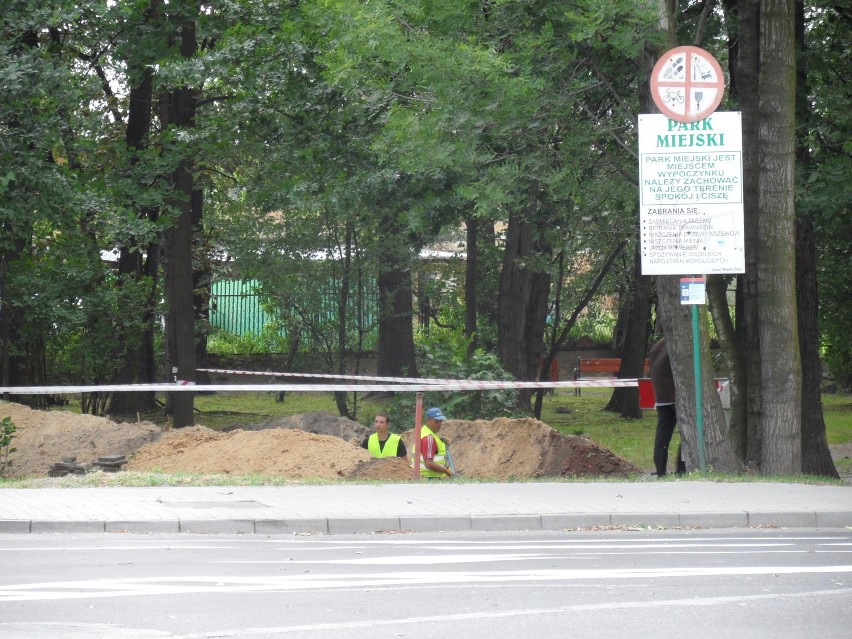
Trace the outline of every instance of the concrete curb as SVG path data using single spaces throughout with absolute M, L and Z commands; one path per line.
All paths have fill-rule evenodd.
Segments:
M 685 528 L 804 528 L 819 529 L 852 527 L 852 512 L 734 512 L 694 513 L 612 513 L 480 516 L 343 517 L 275 520 L 271 519 L 197 519 L 134 521 L 81 520 L 54 521 L 38 520 L 0 520 L 0 534 L 66 534 L 115 532 L 154 534 L 250 534 L 273 535 L 316 534 L 365 534 L 390 532 L 527 531 L 548 531 L 610 527 Z

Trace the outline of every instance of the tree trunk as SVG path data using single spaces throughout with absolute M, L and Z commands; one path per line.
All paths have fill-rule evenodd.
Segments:
M 695 377 L 693 358 L 693 333 L 690 308 L 680 303 L 680 291 L 679 276 L 656 276 L 658 319 L 666 339 L 675 381 L 678 424 L 683 444 L 682 449 L 688 471 L 698 468 L 698 463 Z M 705 449 L 705 458 L 709 468 L 719 471 L 733 471 L 737 466 L 733 449 L 725 434 L 725 421 L 720 398 L 715 388 L 714 375 L 709 349 L 706 321 L 699 321 L 699 352 L 702 386 L 700 390 L 702 399 Z M 660 31 L 667 35 L 669 46 L 674 46 L 675 31 L 674 6 L 672 0 L 660 0 Z M 655 62 L 664 51 L 648 48 L 640 61 L 640 67 L 643 77 L 649 77 Z M 640 82 L 640 104 L 649 112 L 656 112 L 647 82 Z
M 817 263 L 813 224 L 810 218 L 800 216 L 796 228 L 796 275 L 798 298 L 799 339 L 802 362 L 802 468 L 804 473 L 834 477 L 839 477 L 830 453 L 826 436 L 821 397 L 821 382 L 822 374 L 819 350 Z M 802 52 L 797 65 L 797 121 L 805 125 L 796 127 L 800 132 L 797 141 L 797 156 L 802 171 L 806 174 L 810 172 L 811 160 L 807 138 L 811 117 L 808 95 L 805 41 L 804 3 L 800 0 L 796 4 L 796 37 L 798 50 Z
M 166 293 L 168 308 L 166 324 L 168 359 L 173 374 L 178 381 L 194 383 L 196 378 L 196 362 L 195 311 L 193 297 L 193 221 L 192 201 L 195 189 L 192 162 L 185 158 L 171 176 L 176 195 L 173 204 L 178 213 L 177 219 L 166 233 L 166 252 L 167 256 Z M 167 98 L 166 121 L 163 126 L 194 128 L 195 91 L 187 86 L 170 91 Z M 193 411 L 194 399 L 192 392 L 172 392 L 168 406 L 175 428 L 193 425 L 194 419 Z M 194 17 L 187 15 L 180 18 L 180 53 L 183 58 L 193 58 L 197 49 L 197 44 Z
M 688 471 L 699 468 L 693 347 L 692 309 L 680 303 L 679 276 L 658 276 L 656 280 L 659 316 L 667 342 L 675 381 L 678 424 L 682 439 L 684 460 Z M 699 341 L 705 456 L 708 469 L 723 472 L 735 472 L 740 468 L 728 435 L 721 400 L 715 386 L 713 366 L 709 351 L 709 337 L 703 309 L 699 321 Z
M 378 277 L 379 299 L 378 346 L 377 361 L 377 376 L 395 376 L 418 377 L 413 336 L 412 277 L 409 264 L 389 251 Z
M 633 285 L 629 303 L 629 311 L 624 334 L 624 344 L 620 353 L 621 361 L 618 378 L 638 378 L 644 375 L 644 362 L 647 349 L 650 312 L 652 279 L 641 274 L 641 246 L 637 239 L 635 244 L 633 272 Z M 640 406 L 638 388 L 634 387 L 619 387 L 614 390 L 605 410 L 619 412 L 621 417 L 639 419 L 643 417 Z
M 542 247 L 537 245 L 533 225 L 518 214 L 510 215 L 507 231 L 503 264 L 501 271 L 498 299 L 498 356 L 504 368 L 519 380 L 536 380 L 540 361 L 544 348 L 544 333 L 551 276 L 525 265 Z M 525 388 L 519 394 L 519 405 L 531 411 L 531 392 Z
M 828 445 L 821 398 L 821 384 L 822 374 L 819 353 L 818 298 L 815 248 L 811 220 L 801 220 L 798 225 L 797 240 L 797 280 L 799 319 L 799 338 L 802 362 L 802 433 L 801 437 L 802 455 L 802 471 L 808 474 L 820 475 L 838 478 L 839 474 L 832 459 Z
M 728 371 L 731 407 L 731 417 L 728 432 L 738 461 L 742 464 L 747 463 L 746 400 L 741 391 L 745 388 L 744 378 L 745 374 L 744 365 L 736 336 L 736 331 L 732 321 L 727 298 L 727 284 L 724 276 L 714 275 L 707 278 L 707 293 L 708 303 L 714 322 L 723 357 Z
M 744 375 L 741 388 L 732 390 L 745 398 L 746 410 L 746 461 L 750 467 L 759 467 L 763 437 L 761 422 L 761 385 L 760 372 L 761 350 L 758 311 L 758 267 L 760 260 L 758 197 L 759 167 L 758 162 L 758 127 L 759 117 L 758 92 L 755 88 L 759 86 L 759 7 L 757 2 L 743 1 L 738 4 L 736 26 L 737 30 L 738 54 L 736 67 L 739 91 L 737 96 L 742 114 L 743 137 L 743 183 L 745 256 L 746 272 L 738 278 L 736 310 L 736 327 L 741 359 L 744 365 Z
M 761 471 L 767 474 L 797 474 L 801 472 L 801 407 L 802 387 L 796 304 L 794 172 L 795 168 L 795 65 L 794 6 L 793 0 L 761 0 L 760 83 L 758 138 L 759 171 L 758 200 L 760 259 L 758 267 L 761 362 L 761 410 L 763 441 L 761 452 Z
M 527 315 L 526 310 L 530 300 L 532 273 L 522 263 L 532 252 L 533 239 L 531 226 L 517 215 L 510 215 L 506 235 L 504 260 L 500 275 L 498 302 L 498 354 L 503 367 L 517 379 L 526 380 L 529 374 L 529 354 L 524 351 Z
M 346 354 L 349 349 L 347 341 L 347 329 L 352 267 L 351 265 L 352 245 L 354 232 L 351 222 L 347 221 L 345 227 L 345 234 L 343 246 L 343 260 L 337 302 L 337 372 L 341 375 L 346 374 Z M 339 414 L 343 417 L 352 418 L 348 406 L 346 393 L 342 391 L 335 391 L 334 398 Z
M 14 236 L 6 235 L 9 246 L 0 248 L 0 373 L 2 386 L 26 386 L 40 381 L 33 377 L 27 355 L 30 350 L 29 345 L 23 343 L 20 327 L 24 325 L 26 317 L 23 309 L 12 303 L 13 296 L 10 292 L 8 282 L 9 266 L 14 264 L 32 239 L 25 234 L 31 232 L 31 226 L 28 222 L 25 228 L 14 228 Z M 0 231 L 12 230 L 4 224 L 0 226 Z M 12 396 L 4 395 L 8 402 Z M 15 401 L 22 401 L 19 396 Z

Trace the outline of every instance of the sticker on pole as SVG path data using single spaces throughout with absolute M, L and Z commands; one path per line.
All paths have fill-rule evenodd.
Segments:
M 699 47 L 691 46 L 681 46 L 670 50 L 661 57 L 654 67 L 651 77 L 651 95 L 660 112 L 677 122 L 688 123 L 700 121 L 712 114 L 719 105 L 724 95 L 725 79 L 718 61 L 710 54 Z
M 701 277 L 680 278 L 681 298 L 681 305 L 702 305 L 706 303 L 706 292 L 705 287 L 706 283 L 705 278 Z

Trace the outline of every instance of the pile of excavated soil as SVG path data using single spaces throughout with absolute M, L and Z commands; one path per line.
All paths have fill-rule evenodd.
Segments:
M 125 467 L 127 470 L 227 474 L 260 474 L 279 475 L 297 479 L 315 478 L 336 479 L 349 477 L 361 462 L 368 462 L 371 457 L 366 450 L 331 435 L 322 435 L 291 429 L 267 429 L 259 431 L 235 430 L 227 433 L 214 431 L 201 426 L 168 431 L 157 441 L 141 447 Z
M 409 481 L 413 475 L 405 459 L 373 459 L 359 444 L 371 430 L 355 422 L 325 413 L 311 413 L 280 420 L 270 420 L 254 427 L 221 432 L 200 426 L 163 432 L 151 423 L 116 423 L 109 419 L 60 411 L 35 411 L 19 404 L 0 404 L 0 417 L 11 416 L 18 428 L 13 444 L 18 450 L 10 456 L 14 462 L 7 475 L 11 477 L 44 476 L 55 462 L 73 455 L 79 463 L 88 464 L 102 455 L 126 455 L 130 460 L 125 470 L 230 474 L 266 474 L 298 479 L 310 478 Z M 623 476 L 640 471 L 633 465 L 587 438 L 563 435 L 535 419 L 500 419 L 489 421 L 447 420 L 440 433 L 449 443 L 456 470 L 464 476 L 486 479 L 529 478 L 552 476 Z M 411 430 L 403 434 L 408 451 L 414 450 Z
M 249 431 L 257 431 L 277 428 L 286 429 L 294 429 L 316 434 L 331 435 L 359 445 L 367 437 L 372 433 L 371 429 L 353 420 L 325 412 L 311 412 L 293 416 L 273 419 L 258 423 L 243 425 L 238 423 L 223 430 L 229 432 L 239 429 Z
M 637 467 L 591 440 L 583 437 L 564 435 L 544 423 L 532 418 L 515 419 L 499 418 L 492 421 L 478 420 L 474 421 L 448 420 L 442 425 L 439 436 L 447 442 L 457 472 L 465 476 L 484 479 L 532 478 L 550 476 L 624 476 L 641 472 Z M 410 431 L 406 436 L 406 442 L 411 441 Z
M 38 411 L 17 403 L 0 402 L 0 419 L 9 416 L 17 429 L 10 445 L 17 450 L 9 455 L 12 464 L 6 471 L 6 477 L 46 476 L 51 466 L 66 457 L 76 457 L 77 463 L 87 465 L 102 456 L 119 455 L 129 456 L 143 445 L 160 437 L 160 428 L 153 423 L 117 423 L 104 418 L 61 411 Z
M 413 478 L 413 472 L 406 458 L 392 457 L 388 458 L 376 459 L 372 458 L 367 461 L 359 463 L 352 473 L 351 478 L 361 480 L 394 481 L 411 481 Z

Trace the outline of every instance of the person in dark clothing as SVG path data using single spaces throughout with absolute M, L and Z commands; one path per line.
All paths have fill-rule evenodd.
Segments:
M 405 458 L 407 455 L 406 447 L 400 436 L 389 432 L 390 416 L 384 412 L 379 412 L 374 419 L 374 425 L 376 432 L 366 438 L 361 444 L 362 448 L 367 449 L 373 457 L 379 458 L 390 457 L 400 457 Z
M 654 445 L 654 462 L 658 478 L 666 475 L 667 470 L 669 446 L 677 423 L 675 399 L 675 385 L 668 351 L 666 345 L 665 339 L 661 339 L 651 350 L 649 354 L 649 371 L 655 395 L 655 407 L 657 411 L 657 426 Z M 677 469 L 678 474 L 685 472 L 685 466 L 681 458 L 681 452 L 679 447 Z

